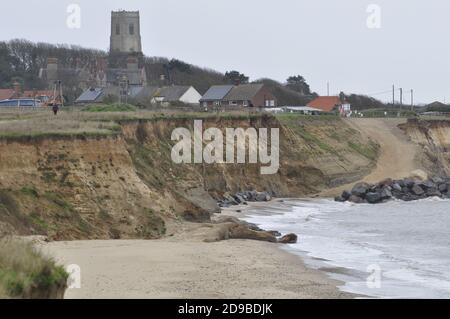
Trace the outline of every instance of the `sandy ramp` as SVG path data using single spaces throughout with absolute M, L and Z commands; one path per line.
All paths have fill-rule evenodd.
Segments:
M 368 136 L 380 145 L 380 154 L 375 168 L 372 172 L 362 180 L 369 183 L 376 183 L 386 178 L 401 179 L 410 176 L 412 172 L 419 169 L 423 169 L 417 160 L 417 155 L 421 151 L 417 145 L 410 141 L 406 135 L 398 126 L 399 124 L 406 123 L 407 120 L 403 118 L 392 118 L 384 119 L 378 118 L 356 119 L 353 118 L 345 120 L 348 125 Z M 351 183 L 323 192 L 321 196 L 334 196 L 338 195 L 344 190 L 351 189 L 355 183 Z
M 153 241 L 96 241 L 56 242 L 44 245 L 44 250 L 51 253 L 63 264 L 78 264 L 82 269 L 82 288 L 68 290 L 65 298 L 252 298 L 351 298 L 351 295 L 340 292 L 336 287 L 339 283 L 331 280 L 322 273 L 305 267 L 300 258 L 281 250 L 277 244 L 270 244 L 262 242 L 233 240 L 209 244 L 198 242 L 191 242 L 171 239 Z

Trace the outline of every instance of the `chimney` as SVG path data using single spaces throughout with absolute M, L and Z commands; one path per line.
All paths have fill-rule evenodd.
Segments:
M 19 82 L 15 81 L 13 84 L 14 96 L 15 98 L 19 98 L 21 95 L 21 86 Z
M 47 80 L 50 81 L 54 81 L 58 80 L 58 59 L 56 58 L 48 58 L 47 61 Z

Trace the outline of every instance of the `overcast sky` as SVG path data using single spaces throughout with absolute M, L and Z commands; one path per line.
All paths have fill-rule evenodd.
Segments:
M 409 89 L 415 89 L 417 102 L 430 102 L 436 100 L 450 100 L 450 40 L 447 35 L 450 28 L 450 0 L 278 0 L 16 0 L 1 2 L 0 39 L 24 38 L 34 41 L 75 44 L 94 48 L 109 49 L 110 11 L 120 9 L 141 11 L 141 29 L 144 53 L 149 56 L 174 57 L 196 65 L 215 69 L 222 72 L 233 69 L 239 70 L 254 79 L 269 77 L 283 82 L 289 75 L 302 74 L 314 90 L 323 95 L 327 93 L 327 80 L 330 84 L 332 95 L 341 91 L 369 94 L 391 90 L 392 84 L 405 89 L 405 101 L 409 103 Z M 71 29 L 67 27 L 67 6 L 72 3 L 81 5 L 81 29 Z M 381 28 L 368 28 L 367 22 L 369 15 L 372 27 L 377 25 L 376 15 L 367 12 L 369 4 L 377 4 L 381 10 Z M 373 95 L 383 100 L 391 100 L 392 92 Z

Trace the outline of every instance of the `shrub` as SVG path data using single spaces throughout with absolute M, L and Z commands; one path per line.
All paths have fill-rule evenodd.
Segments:
M 0 242 L 0 298 L 51 298 L 62 297 L 62 293 L 65 289 L 68 275 L 62 267 L 55 264 L 54 260 L 44 255 L 30 243 L 21 240 L 3 239 Z

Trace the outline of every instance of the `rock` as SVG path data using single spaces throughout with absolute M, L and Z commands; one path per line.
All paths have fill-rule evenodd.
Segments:
M 267 202 L 271 200 L 272 199 L 271 195 L 266 192 L 260 192 L 262 193 L 257 193 L 256 197 L 256 201 L 261 202 Z
M 442 195 L 442 193 L 436 188 L 430 188 L 426 191 L 426 195 L 429 197 L 441 197 Z
M 347 200 L 341 196 L 337 196 L 336 198 L 335 196 L 335 201 L 338 202 L 346 202 Z
M 278 243 L 287 244 L 293 244 L 297 243 L 298 239 L 298 236 L 295 234 L 287 234 L 278 240 Z
M 406 185 L 404 181 L 405 180 L 398 180 L 394 182 L 396 183 L 394 184 L 398 184 L 401 188 L 406 187 Z
M 436 184 L 432 181 L 431 180 L 427 180 L 420 183 L 419 182 L 419 186 L 423 188 L 424 190 L 428 189 L 432 189 L 436 188 Z
M 382 200 L 384 200 L 391 199 L 393 196 L 391 189 L 388 187 L 384 187 L 381 191 L 380 195 L 381 195 Z
M 366 197 L 367 202 L 371 203 L 372 204 L 380 203 L 382 200 L 382 198 L 381 193 L 377 192 L 369 192 L 368 194 L 367 192 L 365 199 Z
M 354 186 L 351 192 L 352 195 L 362 198 L 364 198 L 365 194 L 367 193 L 371 186 L 371 185 L 368 184 L 363 182 L 364 183 L 359 183 Z
M 236 194 L 233 196 L 233 197 L 235 201 L 239 204 L 242 204 L 240 203 L 244 202 L 244 200 L 240 195 Z
M 349 198 L 349 200 L 350 202 L 358 204 L 364 203 L 366 202 L 363 198 L 353 195 Z
M 442 193 L 448 192 L 446 191 L 449 189 L 447 184 L 445 183 L 441 183 L 440 185 L 439 183 L 438 190 Z
M 412 194 L 417 196 L 421 196 L 425 194 L 425 191 L 417 184 L 415 184 L 411 189 Z
M 400 192 L 402 191 L 402 188 L 400 184 L 398 183 L 394 183 L 392 186 L 393 190 Z
M 350 198 L 352 194 L 350 192 L 346 191 L 344 191 L 341 196 L 345 201 L 349 200 L 349 198 Z
M 250 191 L 247 193 L 248 201 L 256 201 L 256 198 L 258 194 L 256 191 Z
M 409 179 L 405 179 L 403 180 L 405 187 L 406 187 L 410 189 L 415 185 L 415 181 L 412 179 L 411 179 L 407 178 Z
M 229 238 L 232 239 L 248 239 L 261 241 L 265 241 L 275 243 L 277 242 L 277 238 L 274 235 L 269 232 L 263 231 L 258 231 L 252 230 L 243 225 L 235 224 L 230 227 L 229 232 Z
M 437 176 L 434 177 L 433 178 L 432 176 L 431 181 L 436 184 L 440 184 L 444 182 L 444 181 L 441 177 Z

